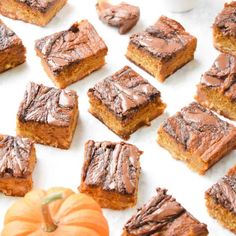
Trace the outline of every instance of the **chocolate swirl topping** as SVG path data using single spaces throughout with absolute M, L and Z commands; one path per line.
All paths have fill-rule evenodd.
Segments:
M 32 148 L 33 142 L 26 138 L 15 137 L 2 135 L 0 137 L 0 177 L 16 177 L 18 178 L 25 177 L 31 174 L 31 172 L 29 164 L 30 153 Z
M 222 52 L 217 58 L 212 66 L 209 71 L 208 71 L 202 76 L 201 80 L 201 84 L 214 89 L 217 89 L 231 100 L 234 101 L 236 100 L 236 57 L 233 56 L 228 54 L 223 54 Z
M 223 35 L 227 36 L 231 36 L 236 37 L 236 1 L 232 1 L 231 3 L 225 3 L 225 6 L 221 13 L 216 17 L 213 27 L 217 27 L 222 33 Z
M 4 50 L 16 44 L 17 43 L 21 43 L 21 41 L 14 32 L 10 29 L 0 20 L 0 51 L 3 50 Z
M 22 122 L 32 121 L 35 122 L 46 123 L 57 126 L 69 126 L 72 116 L 74 110 L 77 106 L 77 97 L 76 92 L 69 90 L 64 90 L 53 88 L 47 87 L 43 85 L 39 85 L 32 82 L 30 82 L 27 87 L 27 89 L 25 93 L 24 98 L 20 106 L 18 113 L 18 119 Z
M 16 0 L 18 1 L 25 4 L 30 7 L 33 8 L 34 8 L 38 10 L 43 13 L 47 12 L 48 9 L 58 1 L 56 0 Z
M 177 52 L 184 49 L 187 45 L 194 37 L 187 33 L 181 24 L 180 24 L 174 20 L 168 18 L 162 15 L 157 22 L 152 26 L 148 28 L 143 32 L 134 34 L 130 37 L 130 43 L 135 45 L 139 48 L 141 48 L 149 53 L 153 56 L 158 58 L 162 60 L 168 60 L 175 56 Z
M 108 77 L 104 80 L 96 84 L 94 88 L 89 90 L 88 93 L 91 93 L 104 103 L 118 118 L 123 119 L 127 118 L 140 108 L 144 106 L 149 102 L 155 99 L 160 96 L 160 92 L 147 81 L 129 67 L 125 65 L 125 67 L 110 77 Z
M 203 161 L 209 161 L 211 157 L 210 152 L 215 150 L 216 144 L 218 148 L 222 144 L 224 144 L 224 140 L 229 139 L 235 139 L 236 135 L 236 130 L 233 126 L 226 122 L 220 119 L 209 110 L 204 108 L 199 103 L 193 102 L 188 106 L 184 108 L 179 112 L 175 115 L 167 119 L 163 124 L 163 129 L 179 143 L 183 145 L 185 149 L 190 151 L 195 154 L 200 155 Z
M 119 34 L 124 34 L 128 32 L 134 26 L 135 26 L 140 16 L 140 12 L 139 7 L 134 6 L 123 2 L 117 5 L 112 5 L 106 1 L 102 1 L 96 5 L 99 16 L 101 20 L 109 25 L 120 28 L 119 29 Z
M 52 72 L 57 75 L 66 67 L 79 62 L 84 59 L 99 53 L 104 49 L 106 54 L 107 48 L 105 44 L 101 38 L 97 33 L 94 27 L 86 20 L 85 20 L 78 23 L 73 24 L 69 30 L 59 32 L 36 41 L 35 47 L 46 61 Z
M 137 213 L 125 224 L 124 228 L 129 234 L 137 236 L 149 236 L 160 235 L 173 236 L 190 235 L 190 231 L 192 235 L 206 235 L 207 229 L 206 225 L 201 223 L 193 217 L 171 196 L 166 194 L 167 190 L 158 188 L 156 190 L 157 194 L 147 203 L 141 208 L 137 210 Z
M 227 175 L 225 176 L 221 179 L 208 190 L 207 190 L 206 194 L 210 195 L 214 200 L 216 203 L 221 205 L 230 211 L 236 214 L 236 176 L 235 174 L 233 175 Z
M 86 143 L 85 150 L 85 163 L 83 167 L 82 178 L 86 185 L 100 187 L 104 190 L 118 192 L 122 194 L 132 194 L 136 191 L 136 187 L 138 182 L 138 175 L 140 171 L 139 157 L 142 153 L 138 148 L 133 145 L 122 142 L 121 143 L 105 142 L 95 142 L 91 140 Z

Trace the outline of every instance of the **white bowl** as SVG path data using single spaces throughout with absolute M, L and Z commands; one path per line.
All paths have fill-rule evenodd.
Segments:
M 195 7 L 198 2 L 198 0 L 164 0 L 163 3 L 163 4 L 167 10 L 171 11 L 172 12 L 185 12 L 191 10 Z

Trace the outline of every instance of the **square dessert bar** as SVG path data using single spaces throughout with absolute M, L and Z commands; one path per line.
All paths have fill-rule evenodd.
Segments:
M 196 47 L 197 43 L 197 39 L 193 36 L 186 32 L 182 25 L 175 21 L 164 16 L 161 16 L 157 22 L 153 26 L 149 27 L 144 31 L 139 33 L 133 34 L 130 38 L 130 40 L 126 56 L 133 62 L 148 72 L 160 81 L 163 82 L 166 78 L 188 62 L 194 58 L 194 54 Z
M 97 10 L 100 20 L 109 25 L 114 27 L 118 27 L 119 28 L 119 32 L 120 34 L 124 34 L 131 30 L 136 24 L 138 22 L 140 15 L 140 11 L 139 7 L 128 4 L 123 2 L 117 5 L 113 5 L 108 2 L 103 0 L 104 1 L 99 1 L 96 6 Z
M 130 218 L 126 224 L 125 224 L 122 236 L 146 236 L 150 235 L 163 236 L 207 236 L 208 234 L 207 226 L 196 219 L 171 196 L 167 194 L 167 190 L 158 188 L 156 190 L 156 195 L 140 208 L 138 209 L 136 214 Z
M 222 158 L 229 152 L 235 148 L 236 142 L 236 128 L 232 125 L 224 121 L 219 118 L 209 110 L 201 106 L 200 104 L 193 102 L 188 106 L 181 109 L 181 111 L 170 117 L 161 125 L 158 131 L 158 143 L 170 152 L 174 158 L 184 161 L 192 169 L 200 174 L 204 174 L 209 168 Z
M 147 81 L 129 67 L 126 66 L 111 76 L 98 83 L 91 89 L 89 89 L 88 93 L 90 104 L 89 112 L 100 120 L 109 128 L 123 139 L 128 139 L 130 135 L 143 125 L 147 125 L 155 118 L 163 113 L 166 106 L 162 101 L 160 96 L 160 92 Z
M 79 188 L 79 192 L 85 193 L 93 197 L 99 204 L 102 208 L 123 209 L 134 206 L 136 204 L 140 171 L 140 163 L 139 158 L 142 153 L 136 146 L 122 142 L 118 143 L 110 142 L 97 142 L 90 140 L 85 144 L 84 164 L 83 164 L 81 184 Z
M 107 47 L 102 39 L 98 34 L 95 29 L 86 19 L 78 23 L 73 24 L 70 29 L 53 34 L 45 37 L 36 41 L 35 47 L 37 54 L 41 59 L 44 67 L 46 71 L 49 76 L 59 88 L 64 88 L 69 85 L 83 78 L 91 73 L 96 70 L 102 67 L 105 63 L 105 57 L 108 51 Z
M 10 29 L 0 20 L 0 73 L 7 70 L 15 67 L 25 62 L 26 58 L 25 56 L 26 50 L 22 43 L 21 39 Z
M 6 135 L 0 135 L 0 191 L 6 195 L 15 196 L 24 196 L 27 192 L 31 190 L 33 184 L 32 179 L 32 173 L 34 169 L 36 161 L 36 155 L 34 145 L 32 141 L 26 138 L 8 136 Z
M 235 82 L 236 78 L 236 57 L 231 55 L 221 53 L 217 58 L 211 68 L 201 77 L 201 81 L 197 87 L 197 91 L 196 100 L 202 105 L 214 110 L 219 113 L 231 119 L 236 120 L 236 86 Z
M 69 90 L 65 90 L 48 87 L 30 82 L 27 87 L 23 100 L 20 105 L 17 115 L 17 134 L 23 136 L 28 137 L 34 140 L 39 143 L 56 147 L 66 149 L 70 147 L 77 122 L 78 114 L 78 97 L 75 91 Z
M 0 14 L 13 19 L 20 20 L 41 26 L 43 26 L 47 25 L 49 21 L 53 18 L 62 7 L 66 4 L 67 0 L 1 0 L 0 3 Z
M 233 1 L 229 3 L 225 3 L 224 9 L 222 11 L 216 18 L 212 28 L 213 28 L 213 43 L 216 49 L 220 50 L 222 52 L 231 54 L 236 56 L 236 1 Z
M 229 170 L 228 173 L 215 184 L 207 190 L 205 194 L 206 204 L 208 211 L 209 215 L 213 217 L 214 218 L 225 227 L 230 230 L 235 234 L 236 234 L 236 183 L 236 166 L 235 166 Z

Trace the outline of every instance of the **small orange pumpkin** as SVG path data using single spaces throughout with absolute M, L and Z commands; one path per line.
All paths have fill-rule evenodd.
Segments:
M 47 191 L 39 190 L 34 190 L 26 194 L 25 197 L 17 201 L 9 208 L 5 216 L 4 227 L 1 236 L 13 236 L 17 235 L 24 236 L 108 236 L 109 232 L 108 225 L 100 207 L 92 198 L 84 194 L 77 194 L 69 189 L 63 188 L 52 188 Z

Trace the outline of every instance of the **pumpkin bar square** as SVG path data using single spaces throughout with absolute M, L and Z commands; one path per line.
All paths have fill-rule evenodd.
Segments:
M 26 58 L 25 54 L 26 50 L 20 38 L 0 20 L 0 73 L 15 67 L 25 62 Z
M 148 202 L 138 209 L 136 214 L 131 217 L 125 225 L 122 236 L 146 236 L 150 235 L 163 236 L 204 236 L 208 235 L 207 226 L 196 219 L 179 203 L 170 195 L 167 194 L 167 190 L 158 188 L 156 190 L 156 195 L 149 200 Z
M 99 17 L 100 20 L 109 25 L 115 27 L 119 28 L 119 32 L 120 34 L 124 34 L 130 31 L 137 23 L 140 17 L 140 11 L 139 7 L 131 5 L 127 3 L 123 2 L 117 5 L 113 5 L 106 1 L 99 1 L 96 6 Z
M 83 163 L 81 183 L 79 190 L 80 192 L 85 193 L 93 197 L 99 204 L 102 208 L 123 209 L 131 207 L 135 205 L 137 201 L 138 186 L 140 171 L 140 156 L 142 153 L 136 146 L 122 142 L 117 143 L 108 141 L 100 142 L 90 140 L 85 144 L 84 165 Z
M 184 161 L 191 169 L 201 174 L 205 174 L 206 171 L 235 147 L 236 143 L 236 128 L 232 125 L 222 120 L 210 111 L 199 104 L 195 102 L 192 103 L 164 121 L 158 131 L 158 143 L 172 154 L 174 158 Z
M 197 91 L 196 100 L 202 105 L 214 110 L 219 113 L 231 119 L 236 120 L 236 83 L 235 85 L 236 77 L 236 57 L 231 55 L 222 53 L 217 58 L 212 66 L 201 78 L 201 80 L 197 87 Z
M 206 204 L 208 211 L 209 215 L 214 218 L 221 224 L 226 228 L 230 230 L 235 234 L 236 234 L 236 204 L 235 206 L 236 198 L 236 166 L 235 166 L 229 170 L 228 173 L 215 184 L 207 190 L 205 194 Z
M 233 1 L 229 3 L 225 3 L 224 8 L 217 16 L 213 25 L 213 43 L 215 47 L 215 48 L 224 53 L 228 53 L 233 55 L 236 56 L 236 1 Z
M 66 4 L 67 0 L 1 0 L 0 3 L 0 14 L 13 19 L 20 20 L 33 24 L 40 25 L 38 26 L 43 26 L 47 25 L 49 21 L 53 18 L 62 7 Z
M 164 112 L 166 105 L 162 102 L 160 92 L 146 80 L 129 67 L 126 66 L 111 76 L 96 84 L 93 88 L 89 89 L 88 93 L 90 105 L 89 111 L 115 133 L 124 139 L 128 139 L 130 135 L 137 130 L 141 126 L 150 124 L 150 121 L 159 116 Z
M 17 134 L 21 136 L 29 137 L 39 143 L 56 147 L 64 149 L 68 149 L 70 147 L 77 123 L 78 115 L 78 97 L 75 91 L 70 90 L 58 89 L 31 82 L 28 85 L 24 95 L 23 101 L 21 103 L 17 115 Z
M 30 139 L 26 138 L 9 136 L 7 135 L 0 135 L 0 191 L 6 195 L 13 196 L 23 196 L 32 189 L 33 182 L 32 179 L 32 173 L 34 169 L 36 161 L 36 156 L 34 144 Z
M 108 51 L 107 47 L 102 39 L 98 34 L 95 29 L 86 19 L 82 21 L 74 24 L 67 30 L 47 36 L 43 38 L 36 41 L 35 48 L 38 56 L 40 57 L 45 70 L 49 76 L 53 81 L 57 87 L 64 88 L 73 83 L 83 78 L 91 73 L 96 70 L 102 67 L 105 63 L 105 57 Z
M 126 55 L 128 59 L 129 59 L 152 75 L 157 79 L 162 82 L 170 75 L 194 58 L 194 53 L 196 49 L 197 39 L 193 36 L 186 32 L 183 26 L 179 23 L 172 19 L 168 18 L 162 15 L 157 22 L 152 26 L 148 27 L 145 31 L 131 35 Z

